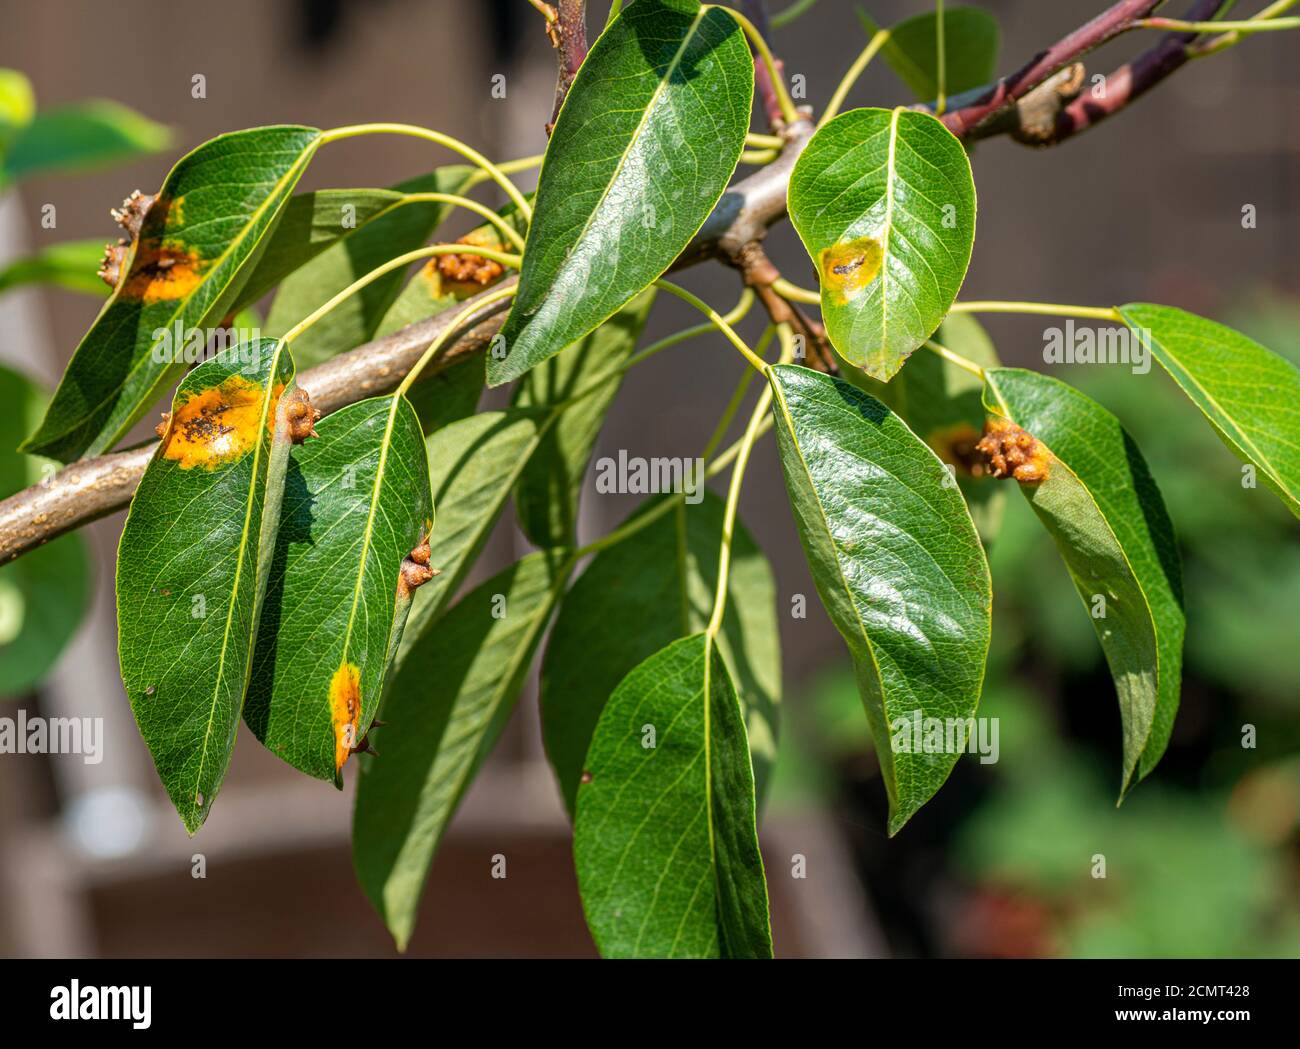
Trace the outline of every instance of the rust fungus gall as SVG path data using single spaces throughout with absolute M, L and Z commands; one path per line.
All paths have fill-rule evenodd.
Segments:
M 353 663 L 343 663 L 332 677 L 329 692 L 331 715 L 335 738 L 335 762 L 336 772 L 341 769 L 353 749 L 353 745 L 358 737 L 362 705 L 361 698 L 359 668 Z
M 301 444 L 309 437 L 318 437 L 314 424 L 321 418 L 321 412 L 312 407 L 308 392 L 296 386 L 285 398 L 285 414 L 291 441 L 296 444 Z
M 259 435 L 263 403 L 263 388 L 257 384 L 239 376 L 230 376 L 217 386 L 188 394 L 186 399 L 173 413 L 164 430 L 163 457 L 178 462 L 182 470 L 200 466 L 208 470 L 240 458 L 254 447 Z
M 398 593 L 399 599 L 409 600 L 417 588 L 439 574 L 438 570 L 430 567 L 431 550 L 429 542 L 429 535 L 427 530 L 425 536 L 402 562 L 398 582 Z
M 984 435 L 975 447 L 984 456 L 980 472 L 986 471 L 996 478 L 1012 477 L 1022 484 L 1037 484 L 1047 479 L 1050 468 L 1050 451 L 1031 434 L 1006 419 L 991 419 L 986 422 Z
M 820 258 L 820 276 L 823 287 L 827 288 L 841 301 L 846 301 L 854 297 L 874 280 L 880 271 L 883 255 L 879 242 L 869 237 L 861 237 L 836 244 L 822 251 Z
M 453 253 L 439 256 L 431 260 L 429 267 L 429 278 L 437 277 L 439 286 L 456 295 L 473 294 L 497 280 L 504 272 L 504 267 L 496 261 L 474 254 Z M 475 230 L 458 239 L 456 243 L 502 251 L 503 246 L 494 233 L 484 230 Z

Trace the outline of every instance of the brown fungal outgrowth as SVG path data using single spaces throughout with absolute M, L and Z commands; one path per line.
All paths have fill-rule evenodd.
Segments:
M 156 198 L 152 195 L 142 193 L 137 189 L 124 200 L 121 209 L 111 209 L 110 213 L 114 219 L 127 233 L 133 239 L 138 237 L 146 215 Z
M 473 292 L 496 281 L 504 272 L 504 268 L 500 263 L 477 254 L 452 253 L 436 257 L 431 263 L 439 277 L 450 285 L 463 287 L 450 289 L 456 292 L 464 291 Z M 459 237 L 456 243 L 502 251 L 503 245 L 491 232 L 478 230 Z
M 379 757 L 379 752 L 373 748 L 369 738 L 369 732 L 355 745 L 350 748 L 349 754 L 365 753 L 375 757 Z
M 111 216 L 127 233 L 128 237 L 106 245 L 104 256 L 97 274 L 110 288 L 116 288 L 132 242 L 138 237 L 146 215 L 155 199 L 153 195 L 142 194 L 137 188 L 124 200 L 120 209 L 110 209 Z
M 290 439 L 295 444 L 301 444 L 309 437 L 318 437 L 314 424 L 321 418 L 321 412 L 312 407 L 308 392 L 300 387 L 296 387 L 285 396 L 285 412 Z
M 165 437 L 171 420 L 171 412 L 161 412 L 161 420 L 155 427 L 155 433 L 160 438 Z
M 975 447 L 985 457 L 979 473 L 986 471 L 996 478 L 1012 477 L 1022 484 L 1037 484 L 1047 479 L 1050 467 L 1050 453 L 1044 445 L 1028 432 L 1006 419 L 991 419 L 986 422 L 984 435 Z
M 440 573 L 439 570 L 430 567 L 431 550 L 428 532 L 422 540 L 402 562 L 399 575 L 398 590 L 399 597 L 409 600 L 416 589 Z

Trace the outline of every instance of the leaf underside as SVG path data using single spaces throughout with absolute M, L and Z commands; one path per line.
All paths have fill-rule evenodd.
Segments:
M 1022 369 L 993 369 L 986 372 L 991 407 L 1045 444 L 1053 458 L 1046 481 L 1020 488 L 1057 544 L 1107 657 L 1120 699 L 1123 734 L 1123 772 L 1121 796 L 1155 767 L 1168 742 L 1179 701 L 1185 623 L 1180 562 L 1174 531 L 1160 494 L 1139 450 L 1112 413 L 1060 380 Z

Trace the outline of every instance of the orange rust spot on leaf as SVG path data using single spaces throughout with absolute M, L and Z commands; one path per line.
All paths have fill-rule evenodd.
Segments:
M 141 243 L 122 291 L 123 297 L 149 303 L 180 300 L 192 294 L 202 281 L 207 265 L 196 253 L 179 246 L 149 238 Z
M 836 244 L 822 251 L 820 257 L 820 276 L 823 286 L 831 290 L 841 302 L 852 298 L 874 280 L 880 271 L 883 258 L 882 248 L 878 241 L 869 237 L 861 237 Z
M 1011 477 L 1023 484 L 1036 484 L 1046 480 L 1050 471 L 1051 454 L 1046 447 L 1031 434 L 1007 419 L 990 419 L 986 422 L 984 436 L 975 447 L 983 456 L 980 473 L 987 471 L 997 478 Z
M 217 386 L 188 394 L 186 400 L 170 415 L 163 436 L 163 457 L 177 461 L 183 470 L 201 466 L 209 471 L 222 464 L 237 460 L 253 448 L 259 436 L 264 392 L 260 385 L 235 374 Z M 274 407 L 282 386 L 274 391 L 268 422 L 274 419 Z
M 329 694 L 332 720 L 335 737 L 335 760 L 336 772 L 341 769 L 358 740 L 362 704 L 360 687 L 359 668 L 353 663 L 343 663 L 332 677 Z

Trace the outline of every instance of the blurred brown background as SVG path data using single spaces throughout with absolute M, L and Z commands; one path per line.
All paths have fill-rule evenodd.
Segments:
M 0 204 L 0 226 L 13 247 L 35 249 L 47 241 L 116 234 L 107 211 L 132 189 L 154 190 L 178 154 L 220 132 L 279 121 L 327 127 L 367 121 L 403 121 L 445 129 L 499 160 L 541 151 L 555 67 L 539 17 L 524 0 L 338 0 L 119 2 L 0 2 L 0 64 L 28 74 L 42 106 L 89 97 L 113 97 L 176 129 L 175 150 L 107 173 L 31 182 Z M 116 669 L 111 581 L 120 514 L 90 529 L 99 560 L 94 612 L 39 701 L 46 713 L 103 715 L 108 727 L 105 761 L 88 767 L 77 758 L 7 757 L 0 762 L 0 950 L 7 954 L 311 955 L 392 953 L 387 935 L 354 884 L 348 851 L 350 799 L 281 765 L 244 733 L 223 795 L 205 829 L 191 842 L 168 806 L 131 721 Z M 1001 138 L 978 145 L 973 157 L 980 207 L 977 243 L 963 297 L 1106 303 L 1150 299 L 1213 316 L 1241 290 L 1262 287 L 1300 293 L 1297 37 L 1271 33 L 1181 71 L 1128 112 L 1060 148 L 1034 152 Z M 436 862 L 411 954 L 591 955 L 572 876 L 566 822 L 540 750 L 535 706 L 526 694 L 504 743 L 467 800 Z M 845 827 L 841 814 L 812 802 L 775 807 L 764 825 L 778 955 L 879 954 L 899 950 L 880 929 L 880 900 L 858 879 L 854 854 L 866 848 L 888 855 L 880 825 Z M 720 339 L 705 339 L 663 354 L 629 376 L 598 454 L 696 455 L 742 364 Z M 95 301 L 61 292 L 20 292 L 0 304 L 0 355 L 52 384 L 98 307 Z M 805 76 L 809 102 L 819 109 L 866 40 L 848 0 L 825 0 L 772 39 L 790 74 Z M 773 562 L 784 608 L 793 593 L 814 594 L 791 523 L 774 447 L 767 441 L 751 466 L 741 514 Z M 329 146 L 313 161 L 302 188 L 386 185 L 450 159 L 417 141 L 373 136 Z M 1003 27 L 1001 70 L 1010 71 L 1103 6 L 1101 0 L 987 0 Z M 840 643 L 814 599 L 808 620 L 784 618 L 787 703 L 798 704 L 818 670 L 842 659 Z M 1041 320 L 992 317 L 988 325 L 1008 363 L 1040 362 Z M 887 105 L 911 100 L 885 64 L 876 62 L 851 96 L 851 103 Z M 634 500 L 587 491 L 583 533 L 592 537 L 622 519 Z M 811 284 L 811 268 L 788 225 L 770 236 L 770 253 L 789 279 Z M 722 310 L 740 293 L 734 274 L 716 268 L 690 273 L 683 281 Z M 1120 40 L 1089 61 L 1089 73 L 1108 71 L 1156 39 L 1148 34 Z M 479 569 L 479 578 L 524 550 L 511 527 L 501 527 Z M 681 303 L 660 301 L 645 341 L 697 320 Z M 873 0 L 868 9 L 881 25 L 928 8 L 921 0 Z M 782 877 L 795 851 L 809 856 L 809 879 Z M 490 856 L 508 855 L 509 878 L 489 878 Z M 57 204 L 58 229 L 41 229 L 40 206 Z M 593 38 L 608 6 L 596 0 L 588 19 Z M 1242 229 L 1241 207 L 1256 205 L 1258 228 Z M 507 98 L 491 98 L 491 77 L 506 74 Z M 190 96 L 195 73 L 206 76 L 207 98 Z M 206 856 L 206 879 L 190 876 L 194 854 Z

